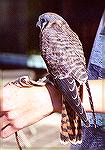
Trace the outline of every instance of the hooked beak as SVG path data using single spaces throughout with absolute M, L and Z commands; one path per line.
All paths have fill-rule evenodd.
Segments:
M 39 27 L 41 30 L 41 24 L 39 20 L 36 24 L 36 27 Z

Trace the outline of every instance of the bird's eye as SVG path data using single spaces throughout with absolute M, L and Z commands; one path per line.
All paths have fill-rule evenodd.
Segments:
M 44 17 L 42 20 L 41 18 L 41 23 L 44 23 L 45 21 Z

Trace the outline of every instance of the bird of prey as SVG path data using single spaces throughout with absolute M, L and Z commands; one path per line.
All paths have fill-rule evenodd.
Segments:
M 48 12 L 39 16 L 36 26 L 40 28 L 40 48 L 41 54 L 47 66 L 49 74 L 47 77 L 56 86 L 61 93 L 62 95 L 62 109 L 61 126 L 60 137 L 62 142 L 67 144 L 70 140 L 70 142 L 76 144 L 81 142 L 82 140 L 81 120 L 84 122 L 87 127 L 89 127 L 89 122 L 86 115 L 85 111 L 82 105 L 82 98 L 80 92 L 84 83 L 86 84 L 87 90 L 89 94 L 89 97 L 91 108 L 93 112 L 94 121 L 95 127 L 96 125 L 96 120 L 94 110 L 93 103 L 89 86 L 88 82 L 88 78 L 85 61 L 82 45 L 77 34 L 72 31 L 68 24 L 62 17 L 57 14 L 49 12 Z

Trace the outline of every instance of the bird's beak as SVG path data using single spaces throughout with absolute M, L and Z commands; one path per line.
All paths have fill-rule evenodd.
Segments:
M 41 24 L 39 20 L 36 24 L 36 27 L 39 27 L 41 30 Z

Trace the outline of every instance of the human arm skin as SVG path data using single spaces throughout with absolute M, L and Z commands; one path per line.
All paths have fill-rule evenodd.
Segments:
M 105 80 L 89 80 L 89 84 L 92 96 L 94 106 L 95 112 L 101 113 L 105 113 Z M 83 95 L 83 105 L 86 111 L 91 111 L 90 106 L 88 95 L 88 93 L 86 89 L 86 87 L 84 84 L 83 92 L 84 90 Z
M 19 130 L 36 122 L 37 122 L 47 116 L 54 112 L 59 112 L 61 109 L 61 96 L 59 92 L 52 86 L 49 84 L 48 84 L 45 86 L 34 86 L 27 88 L 23 88 L 18 87 L 13 84 L 9 84 L 4 87 L 0 89 L 0 106 L 1 114 L 3 115 L 0 119 L 0 128 L 1 132 L 0 133 L 1 137 L 7 137 Z
M 58 90 L 54 87 L 52 85 L 48 84 L 45 86 L 34 86 L 30 88 L 23 88 L 15 87 L 17 86 L 10 84 L 12 85 L 8 85 L 2 89 L 0 90 L 3 90 L 0 100 L 2 104 L 1 107 L 1 111 L 3 115 L 0 119 L 0 122 L 2 122 L 0 125 L 0 129 L 4 129 L 2 128 L 5 127 L 4 130 L 1 131 L 1 136 L 4 137 L 4 138 L 9 136 L 15 132 L 40 120 L 54 112 L 61 112 L 61 95 Z M 99 80 L 93 81 L 92 79 L 89 83 L 93 99 L 95 110 L 97 112 L 105 113 L 105 104 L 104 100 L 105 94 L 104 95 L 105 84 L 105 80 Z M 85 108 L 85 110 L 90 111 L 91 111 L 89 102 L 87 92 L 84 84 L 83 100 L 83 104 Z M 8 125 L 7 128 L 6 125 L 7 125 Z

